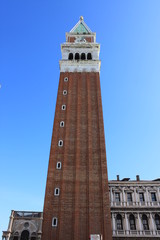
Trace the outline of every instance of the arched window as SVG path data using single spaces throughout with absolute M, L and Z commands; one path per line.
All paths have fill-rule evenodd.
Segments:
M 36 240 L 36 232 L 33 232 L 31 235 L 31 240 Z
M 81 60 L 85 60 L 86 58 L 85 53 L 82 53 L 81 56 Z
M 75 60 L 79 60 L 79 53 L 76 53 L 75 56 Z
M 29 240 L 29 231 L 25 230 L 21 233 L 21 236 L 20 240 Z
M 61 121 L 60 123 L 60 127 L 64 127 L 64 121 Z
M 117 226 L 117 230 L 123 230 L 122 217 L 120 214 L 117 214 L 116 221 Z
M 129 217 L 130 229 L 131 230 L 136 230 L 135 218 L 133 214 L 132 213 Z
M 62 164 L 60 163 L 62 162 L 57 162 L 56 167 L 56 169 L 61 169 Z
M 63 95 L 67 95 L 67 90 L 63 90 Z
M 92 59 L 92 57 L 91 53 L 88 53 L 87 55 L 87 59 L 90 60 Z
M 62 105 L 62 110 L 66 110 L 66 105 Z
M 146 215 L 144 213 L 142 216 L 142 222 L 144 231 L 145 230 L 149 230 L 148 219 Z
M 18 240 L 19 238 L 19 233 L 16 231 L 14 234 L 13 240 Z
M 69 57 L 68 58 L 69 60 L 73 60 L 73 53 L 69 53 Z
M 55 196 L 59 196 L 60 194 L 60 189 L 59 188 L 55 188 L 54 193 Z
M 157 230 L 160 230 L 160 217 L 157 213 L 155 216 L 155 222 Z
M 63 146 L 63 140 L 59 140 L 58 142 L 58 146 L 61 147 Z
M 58 219 L 55 217 L 53 217 L 52 221 L 52 225 L 53 227 L 57 227 L 58 223 Z

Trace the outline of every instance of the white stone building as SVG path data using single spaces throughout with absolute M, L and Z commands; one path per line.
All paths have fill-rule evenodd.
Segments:
M 16 211 L 12 210 L 9 222 L 7 231 L 3 231 L 2 240 L 40 240 L 42 232 L 41 233 L 42 227 L 43 213 L 41 212 L 33 212 L 27 211 L 29 212 L 23 211 Z
M 113 234 L 113 239 L 160 239 L 160 179 L 156 179 L 151 181 L 141 181 L 138 175 L 135 181 L 125 178 L 119 181 L 119 176 L 117 176 L 117 180 L 113 180 L 109 182 L 110 193 L 111 209 L 112 224 Z

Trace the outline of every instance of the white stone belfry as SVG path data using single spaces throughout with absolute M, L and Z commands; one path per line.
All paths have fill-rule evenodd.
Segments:
M 62 60 L 59 61 L 60 67 L 60 71 L 63 72 L 100 72 L 100 67 L 101 63 L 99 59 L 100 45 L 101 44 L 96 43 L 96 33 L 93 33 L 84 21 L 83 17 L 81 16 L 79 21 L 78 22 L 71 30 L 71 31 L 66 33 L 66 42 L 62 44 L 61 43 Z

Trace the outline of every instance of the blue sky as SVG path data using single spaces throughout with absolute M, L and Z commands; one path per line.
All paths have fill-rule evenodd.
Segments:
M 0 0 L 0 131 L 0 161 L 1 165 L 0 184 L 0 231 L 6 230 L 11 209 L 20 210 L 43 210 L 43 205 L 50 146 L 59 77 L 59 60 L 61 59 L 60 44 L 65 41 L 65 32 L 70 31 L 82 14 L 85 21 L 92 31 L 97 32 L 97 40 L 101 45 L 100 59 L 102 60 L 101 75 L 101 83 L 104 119 L 109 178 L 114 180 L 118 173 L 120 178 L 127 177 L 134 179 L 137 173 L 143 179 L 154 179 L 159 177 L 160 159 L 160 13 L 160 0 L 103 0 L 99 1 L 93 0 L 76 2 L 72 0 L 55 2 L 50 0 Z

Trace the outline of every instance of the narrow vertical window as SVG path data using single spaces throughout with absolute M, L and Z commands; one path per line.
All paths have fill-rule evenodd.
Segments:
M 129 217 L 130 229 L 131 230 L 136 230 L 135 218 L 133 214 L 132 213 Z
M 120 193 L 119 192 L 115 192 L 115 200 L 116 204 L 120 204 Z
M 144 203 L 144 193 L 142 192 L 139 193 L 139 198 L 141 203 Z
M 58 145 L 60 147 L 64 146 L 63 145 L 63 140 L 59 140 Z
M 53 227 L 57 227 L 58 221 L 59 220 L 55 217 L 53 217 L 52 221 L 52 225 Z
M 117 226 L 117 230 L 123 230 L 122 217 L 120 214 L 117 214 L 116 221 Z
M 60 123 L 60 127 L 64 127 L 64 121 L 61 121 Z
M 144 213 L 142 216 L 142 222 L 144 231 L 145 230 L 149 230 L 148 219 L 146 215 Z
M 62 110 L 66 110 L 66 105 L 62 105 Z
M 158 230 L 160 230 L 160 217 L 157 213 L 155 216 L 155 222 L 157 231 Z
M 67 95 L 67 90 L 63 90 L 63 95 Z
M 64 82 L 68 82 L 68 77 L 65 77 L 64 80 Z
M 156 202 L 157 200 L 156 201 L 156 196 L 155 192 L 152 192 L 151 195 L 152 202 Z
M 61 162 L 57 162 L 56 167 L 56 169 L 61 169 Z
M 60 192 L 60 189 L 59 188 L 55 188 L 54 193 L 55 196 L 59 196 Z
M 132 203 L 132 193 L 127 193 L 127 199 L 128 203 Z

